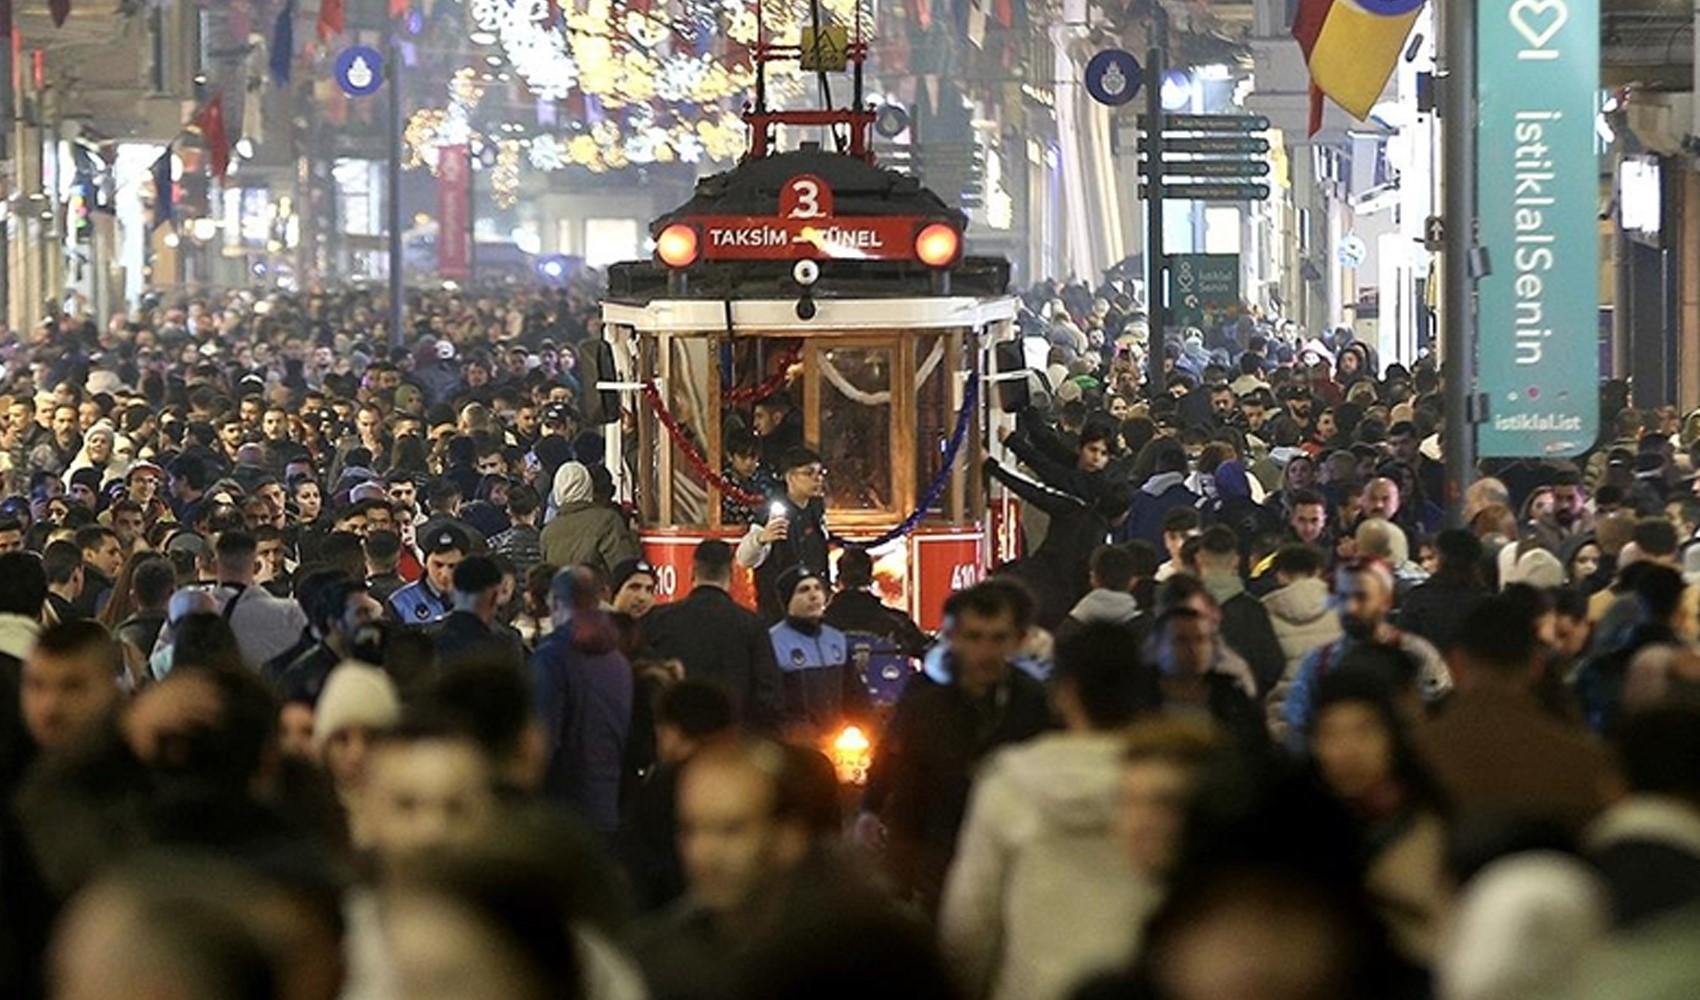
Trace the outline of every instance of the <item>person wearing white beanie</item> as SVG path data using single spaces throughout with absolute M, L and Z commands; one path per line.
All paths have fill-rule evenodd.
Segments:
M 1441 1000 L 1500 1000 L 1549 995 L 1554 988 L 1564 985 L 1593 947 L 1603 943 L 1610 926 L 1609 896 L 1599 877 L 1581 860 L 1554 852 L 1531 852 L 1507 857 L 1488 866 L 1465 886 L 1456 901 L 1449 934 L 1436 967 L 1437 995 Z
M 346 804 L 363 782 L 368 745 L 373 735 L 396 725 L 401 715 L 400 699 L 393 681 L 381 669 L 350 659 L 339 665 L 329 674 L 316 706 L 313 730 L 314 743 L 341 799 Z

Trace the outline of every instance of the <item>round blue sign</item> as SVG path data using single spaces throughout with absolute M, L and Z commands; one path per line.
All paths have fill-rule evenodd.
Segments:
M 1105 49 L 1095 54 L 1086 66 L 1084 83 L 1089 94 L 1097 102 L 1110 106 L 1120 106 L 1132 100 L 1139 92 L 1142 82 L 1142 68 L 1136 58 L 1129 52 L 1119 49 Z
M 344 50 L 339 56 L 335 65 L 335 79 L 344 92 L 353 97 L 369 96 L 377 91 L 383 83 L 383 57 L 375 48 L 363 45 L 355 45 Z

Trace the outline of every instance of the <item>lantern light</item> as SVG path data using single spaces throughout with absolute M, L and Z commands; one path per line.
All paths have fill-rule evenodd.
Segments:
M 955 228 L 945 223 L 935 222 L 924 226 L 917 234 L 914 242 L 915 256 L 925 265 L 936 268 L 946 267 L 956 262 L 961 250 L 961 236 Z
M 857 725 L 847 725 L 830 740 L 828 752 L 834 763 L 840 783 L 850 785 L 861 785 L 866 783 L 868 770 L 872 762 L 873 745 L 871 740 Z
M 699 234 L 695 228 L 683 223 L 676 223 L 666 227 L 659 235 L 656 242 L 656 254 L 663 263 L 674 268 L 683 268 L 695 263 L 699 256 L 700 244 Z

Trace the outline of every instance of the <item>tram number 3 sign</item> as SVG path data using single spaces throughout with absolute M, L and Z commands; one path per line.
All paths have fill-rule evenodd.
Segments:
M 833 216 L 833 193 L 824 180 L 812 174 L 802 174 L 791 178 L 786 182 L 779 199 L 779 213 L 782 218 L 793 220 L 816 220 Z

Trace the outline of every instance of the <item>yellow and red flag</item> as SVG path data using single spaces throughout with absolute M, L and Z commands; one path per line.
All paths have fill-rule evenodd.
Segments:
M 1366 119 L 1391 75 L 1424 0 L 1301 0 L 1292 31 L 1304 52 L 1311 79 L 1310 131 L 1313 135 L 1321 126 L 1324 95 L 1360 120 Z

